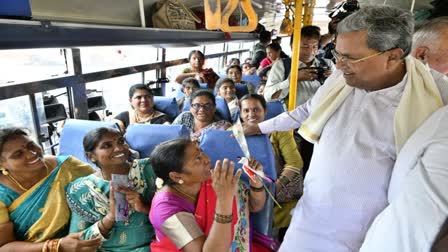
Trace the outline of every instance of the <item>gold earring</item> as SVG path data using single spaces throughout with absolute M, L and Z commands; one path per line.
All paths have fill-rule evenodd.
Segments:
M 179 179 L 178 183 L 182 185 L 184 182 L 182 179 Z

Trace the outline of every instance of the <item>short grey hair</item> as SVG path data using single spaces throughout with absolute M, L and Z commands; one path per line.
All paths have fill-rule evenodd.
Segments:
M 401 48 L 404 53 L 402 57 L 404 57 L 410 54 L 412 47 L 412 37 L 414 26 L 414 21 L 411 12 L 391 6 L 365 6 L 342 20 L 338 25 L 337 30 L 338 34 L 367 30 L 367 47 L 381 52 L 396 48 Z
M 444 30 L 448 29 L 448 19 L 447 15 L 442 17 L 439 17 L 428 21 L 424 21 L 424 22 L 417 25 L 413 37 L 413 50 L 421 46 L 430 46 L 435 41 L 440 39 L 440 33 Z

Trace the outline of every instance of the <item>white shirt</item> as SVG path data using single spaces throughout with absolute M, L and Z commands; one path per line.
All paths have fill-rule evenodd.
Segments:
M 365 252 L 389 251 L 412 252 L 429 251 L 443 224 L 448 217 L 448 110 L 445 106 L 432 115 L 409 139 L 403 147 L 398 156 L 393 171 L 389 189 L 388 200 L 390 204 L 375 220 L 370 228 L 360 251 Z
M 279 60 L 273 64 L 271 71 L 268 77 L 264 91 L 264 96 L 267 101 L 283 100 L 289 93 L 290 81 L 290 73 L 286 80 L 284 79 L 285 75 L 285 69 L 284 65 L 283 60 Z M 308 100 L 315 94 L 317 90 L 322 84 L 317 80 L 312 81 L 298 81 L 298 87 L 296 99 L 296 104 L 300 105 L 304 103 Z M 323 59 L 328 67 L 333 71 L 336 69 L 332 61 L 327 59 Z M 317 67 L 322 66 L 321 62 L 315 58 L 310 67 Z M 271 96 L 280 90 L 282 90 L 280 96 L 276 99 L 272 99 Z M 308 67 L 305 63 L 299 61 L 299 68 Z
M 309 170 L 304 182 L 304 193 L 293 212 L 293 217 L 280 251 L 356 251 L 360 248 L 368 228 L 374 219 L 387 205 L 387 193 L 393 166 L 396 158 L 394 136 L 394 113 L 399 103 L 407 80 L 406 75 L 401 82 L 394 86 L 381 90 L 369 92 L 359 89 L 354 90 L 328 121 L 324 128 L 319 141 L 314 147 L 314 151 Z M 273 131 L 283 131 L 299 127 L 322 98 L 325 90 L 335 84 L 334 80 L 341 75 L 342 71 L 336 71 L 327 80 L 312 99 L 290 112 L 286 112 L 272 119 L 258 124 L 263 133 L 269 133 Z M 438 83 L 444 103 L 448 100 L 448 83 Z

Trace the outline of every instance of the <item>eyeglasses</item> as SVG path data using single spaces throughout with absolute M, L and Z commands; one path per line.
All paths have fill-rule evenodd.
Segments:
M 191 106 L 194 110 L 198 111 L 202 108 L 203 110 L 208 111 L 214 108 L 215 106 L 214 104 L 208 103 L 203 104 L 197 103 L 193 103 L 195 104 L 191 104 Z
M 350 66 L 354 65 L 355 64 L 366 60 L 382 54 L 384 53 L 383 51 L 358 59 L 350 59 L 346 56 L 341 55 L 340 53 L 335 50 L 330 51 L 335 58 L 337 62 L 338 61 L 343 62 Z

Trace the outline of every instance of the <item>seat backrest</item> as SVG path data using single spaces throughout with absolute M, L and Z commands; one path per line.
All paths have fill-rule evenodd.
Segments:
M 59 141 L 59 155 L 71 155 L 77 158 L 82 161 L 90 164 L 94 167 L 97 167 L 87 159 L 85 155 L 83 144 L 83 139 L 86 134 L 90 131 L 97 128 L 104 127 L 117 128 L 116 124 L 112 122 L 95 121 L 72 119 L 68 119 L 65 123 L 63 128 L 61 134 Z
M 218 97 L 215 98 L 216 104 L 216 109 L 224 120 L 226 120 L 230 122 L 232 122 L 232 117 L 231 119 L 230 111 L 224 98 L 218 96 Z M 190 111 L 190 99 L 186 99 L 184 103 L 184 106 L 182 111 Z
M 174 120 L 180 112 L 179 113 L 179 108 L 176 99 L 172 97 L 154 96 L 154 105 L 155 109 L 164 113 L 168 115 L 172 119 L 170 120 Z
M 277 116 L 278 115 L 284 112 L 285 112 L 284 106 L 282 102 L 280 101 L 274 101 L 270 102 L 267 102 L 267 114 L 265 120 L 267 120 Z
M 261 79 L 262 78 L 255 74 L 251 74 L 253 75 L 242 75 L 242 80 L 245 81 L 252 83 L 255 87 L 258 87 L 259 83 Z
M 145 158 L 149 156 L 157 144 L 172 139 L 182 137 L 189 137 L 190 132 L 185 126 L 181 125 L 171 125 L 149 124 L 132 124 L 127 128 L 126 133 L 126 140 L 130 147 L 131 148 L 139 152 L 141 158 Z
M 247 85 L 243 84 L 242 84 L 236 83 L 238 84 L 235 84 L 236 91 L 236 95 L 238 98 L 239 99 L 245 95 L 249 93 L 249 91 Z
M 202 140 L 200 144 L 201 149 L 208 155 L 213 164 L 218 160 L 228 158 L 236 163 L 236 169 L 242 167 L 242 165 L 237 163 L 240 157 L 245 156 L 234 137 L 231 136 L 232 132 L 230 131 L 210 130 L 205 132 Z M 275 158 L 271 143 L 269 139 L 266 135 L 260 135 L 256 136 L 250 136 L 246 137 L 247 142 L 251 155 L 263 165 L 265 174 L 275 181 L 277 177 L 275 165 Z M 258 213 L 252 214 L 252 220 L 253 226 L 257 231 L 266 235 L 271 235 L 272 231 L 273 211 L 273 206 L 274 202 L 268 196 L 264 209 Z M 272 194 L 275 195 L 275 183 L 271 184 L 265 181 Z M 248 178 L 246 174 L 242 174 L 242 179 L 247 182 Z

